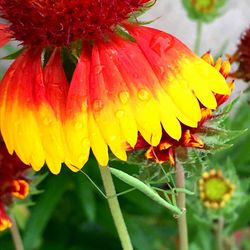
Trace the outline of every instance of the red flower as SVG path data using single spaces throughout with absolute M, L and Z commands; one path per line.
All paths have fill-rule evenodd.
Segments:
M 23 164 L 16 155 L 11 156 L 8 152 L 3 142 L 0 140 L 0 231 L 1 231 L 11 226 L 11 222 L 6 212 L 5 207 L 12 203 L 14 198 L 23 199 L 28 195 L 29 191 L 29 186 L 28 182 L 26 178 L 26 170 L 29 169 L 29 166 Z
M 120 23 L 129 17 L 129 14 L 135 12 L 146 3 L 150 0 L 111 0 L 94 1 L 90 0 L 66 0 L 62 1 L 46 0 L 0 0 L 0 6 L 1 16 L 10 22 L 9 30 L 10 30 L 14 39 L 21 41 L 26 45 L 35 47 L 58 46 L 68 45 L 73 42 L 79 39 L 83 39 L 88 41 L 93 40 L 102 40 L 107 36 L 113 33 L 116 24 Z
M 246 81 L 250 81 L 250 26 L 243 34 L 240 39 L 236 53 L 231 57 L 232 62 L 237 62 L 238 64 L 238 69 L 233 73 L 230 75 L 233 77 L 245 80 Z
M 2 203 L 0 201 L 0 231 L 2 231 L 6 229 L 11 227 L 12 225 L 11 220 L 7 213 L 6 212 L 6 211 Z
M 96 1 L 84 0 L 62 1 L 42 0 L 38 1 L 0 0 L 1 15 L 10 22 L 9 27 L 11 37 L 23 42 L 25 49 L 9 68 L 2 81 L 0 89 L 0 129 L 9 152 L 16 152 L 22 161 L 37 170 L 41 169 L 45 162 L 54 174 L 59 174 L 62 162 L 76 172 L 87 162 L 91 148 L 100 165 L 107 166 L 109 158 L 109 148 L 120 160 L 127 160 L 125 144 L 136 145 L 138 131 L 148 144 L 158 146 L 163 133 L 177 141 L 181 138 L 183 125 L 196 128 L 201 118 L 200 104 L 212 110 L 218 106 L 214 94 L 229 95 L 229 89 L 223 77 L 212 67 L 192 53 L 186 46 L 173 36 L 157 30 L 127 23 L 126 19 L 141 7 L 149 5 L 151 1 L 139 0 L 114 1 L 102 0 Z M 77 59 L 77 63 L 71 60 L 73 76 L 67 71 L 66 64 L 71 58 Z
M 145 157 L 148 159 L 152 159 L 159 163 L 169 162 L 171 165 L 175 165 L 175 152 L 176 148 L 180 147 L 187 148 L 193 148 L 204 149 L 206 146 L 197 134 L 201 132 L 205 123 L 212 118 L 213 118 L 213 114 L 211 109 L 206 108 L 200 103 L 201 117 L 197 127 L 192 127 L 185 125 L 182 126 L 182 134 L 180 139 L 176 140 L 170 137 L 167 133 L 163 133 L 160 142 L 157 146 L 151 146 L 148 142 L 144 140 L 142 136 L 139 134 L 138 140 L 134 148 L 128 145 L 127 150 L 130 151 L 138 150 L 142 149 L 146 149 Z M 229 61 L 222 62 L 220 57 L 215 64 L 209 52 L 202 57 L 202 58 L 217 69 L 226 79 L 230 71 L 230 65 Z M 226 102 L 230 95 L 221 95 L 215 94 L 216 101 L 218 106 Z M 230 89 L 232 90 L 234 86 L 232 81 L 228 83 Z

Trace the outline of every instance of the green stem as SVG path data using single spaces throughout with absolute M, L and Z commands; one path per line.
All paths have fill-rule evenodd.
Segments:
M 185 213 L 186 207 L 185 209 L 186 203 L 186 194 L 183 192 L 178 192 L 176 199 L 177 201 L 177 206 L 181 209 L 183 210 L 183 214 L 181 215 L 177 218 L 178 226 L 179 241 L 180 247 L 179 249 L 182 250 L 188 250 L 188 232 L 186 216 L 186 211 Z M 185 188 L 185 175 L 184 170 L 182 165 L 177 162 L 176 167 L 176 188 L 180 188 L 183 189 Z
M 15 250 L 24 250 L 22 239 L 16 222 L 14 216 L 12 216 L 11 219 L 12 223 L 12 227 L 10 228 L 10 232 L 12 237 L 15 248 Z
M 225 218 L 221 217 L 217 220 L 219 221 L 216 221 L 215 226 L 215 232 L 216 248 L 218 250 L 224 250 L 223 243 L 223 233 L 224 223 L 224 219 Z
M 201 21 L 198 21 L 197 24 L 196 33 L 196 37 L 195 46 L 194 50 L 196 54 L 199 54 L 200 50 L 201 40 L 202 34 L 202 30 L 203 26 Z
M 133 250 L 133 248 L 127 229 L 121 210 L 116 194 L 116 192 L 111 173 L 109 167 L 105 167 L 99 166 L 104 187 L 108 198 L 108 202 L 113 219 L 120 239 L 123 250 Z

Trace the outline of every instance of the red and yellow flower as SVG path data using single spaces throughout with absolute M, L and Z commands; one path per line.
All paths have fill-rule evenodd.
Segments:
M 176 161 L 175 156 L 177 148 L 189 148 L 206 149 L 207 145 L 203 142 L 199 135 L 202 134 L 207 133 L 206 122 L 210 120 L 214 117 L 212 109 L 207 107 L 200 103 L 199 110 L 200 108 L 201 118 L 197 125 L 193 127 L 189 125 L 182 124 L 181 132 L 182 130 L 181 136 L 179 140 L 177 140 L 172 137 L 164 130 L 159 144 L 155 146 L 152 145 L 144 139 L 142 135 L 139 134 L 138 140 L 134 148 L 128 145 L 127 150 L 130 151 L 138 150 L 142 149 L 146 149 L 145 157 L 148 159 L 151 159 L 161 164 L 168 161 L 171 165 L 175 165 Z M 230 65 L 229 61 L 222 62 L 221 57 L 214 63 L 213 58 L 209 52 L 202 56 L 202 59 L 208 63 L 212 66 L 226 79 L 230 71 Z M 226 102 L 229 97 L 229 94 L 225 95 L 218 94 L 214 94 L 215 99 L 218 107 L 225 102 Z M 232 90 L 234 86 L 234 82 L 230 81 L 228 84 L 228 89 Z
M 7 36 L 23 42 L 24 50 L 9 68 L 1 82 L 0 97 L 0 128 L 9 153 L 16 152 L 23 162 L 38 170 L 46 163 L 53 174 L 59 173 L 63 162 L 74 171 L 81 169 L 88 159 L 90 148 L 100 165 L 107 166 L 109 158 L 109 148 L 120 160 L 126 160 L 127 142 L 132 148 L 137 144 L 138 134 L 150 145 L 156 147 L 165 136 L 176 142 L 181 141 L 185 127 L 196 128 L 202 119 L 202 107 L 213 110 L 217 108 L 216 94 L 229 96 L 230 90 L 223 76 L 213 67 L 198 57 L 174 36 L 158 30 L 129 23 L 128 18 L 143 7 L 149 6 L 151 1 L 143 0 L 110 1 L 106 0 L 98 1 L 85 0 L 63 1 L 42 0 L 32 1 L 14 1 L 0 0 L 1 16 L 8 21 L 7 27 L 0 29 L 0 41 L 6 41 Z M 72 76 L 68 74 L 65 64 L 65 54 L 76 59 Z
M 0 184 L 1 182 L 0 189 L 0 231 L 6 230 L 4 229 L 11 227 L 11 220 L 6 211 L 6 207 L 10 205 L 13 201 L 13 199 L 22 199 L 26 198 L 29 193 L 29 186 L 28 181 L 26 177 L 26 172 L 29 168 L 29 166 L 23 164 L 16 155 L 11 156 L 8 152 L 3 142 L 0 140 Z

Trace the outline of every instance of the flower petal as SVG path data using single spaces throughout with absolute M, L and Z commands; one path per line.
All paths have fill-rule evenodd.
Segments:
M 130 107 L 133 109 L 134 117 L 137 123 L 137 127 L 139 132 L 144 136 L 149 143 L 154 145 L 158 144 L 161 137 L 162 130 L 161 126 L 160 121 L 161 114 L 159 105 L 156 99 L 153 95 L 151 90 L 152 86 L 148 80 L 150 79 L 153 72 L 149 70 L 144 77 L 145 73 L 140 70 L 144 62 L 136 58 L 137 52 L 138 47 L 129 41 L 123 41 L 123 39 L 117 37 L 113 39 L 113 41 L 109 42 L 107 46 L 109 46 L 107 53 L 108 54 L 113 65 L 115 65 L 120 73 L 120 79 L 123 79 L 123 85 L 120 84 L 121 88 L 116 89 L 114 96 L 121 97 L 122 93 L 127 93 L 127 98 L 126 96 L 125 101 L 121 99 L 122 102 L 129 103 Z M 115 82 L 111 78 L 110 83 L 115 86 Z
M 111 150 L 119 159 L 123 160 L 127 159 L 125 148 L 125 141 L 121 133 L 121 130 L 118 121 L 116 120 L 114 107 L 111 101 L 108 96 L 108 83 L 113 81 L 110 78 L 109 81 L 105 81 L 103 74 L 103 67 L 106 67 L 101 63 L 98 47 L 94 46 L 92 51 L 91 72 L 90 79 L 89 98 L 89 105 L 90 109 L 94 116 L 95 120 L 99 127 L 100 131 Z
M 102 63 L 103 67 L 102 72 L 104 79 L 106 87 L 107 98 L 110 100 L 110 105 L 112 105 L 113 111 L 115 114 L 115 118 L 118 122 L 120 126 L 121 132 L 124 138 L 131 146 L 135 145 L 137 140 L 138 132 L 136 121 L 133 113 L 133 109 L 128 101 L 130 95 L 127 86 L 122 77 L 117 67 L 110 58 L 112 54 L 112 49 L 110 49 L 108 44 L 99 44 L 98 47 L 99 47 L 100 59 Z
M 74 172 L 82 168 L 89 158 L 90 144 L 88 125 L 88 112 L 87 107 L 89 87 L 90 71 L 90 55 L 88 55 L 86 50 L 82 48 L 82 52 L 73 75 L 70 85 L 67 99 L 66 110 L 66 118 L 64 126 L 67 143 L 69 151 L 69 158 L 67 164 Z M 107 146 L 104 146 L 105 155 L 107 153 Z
M 0 48 L 4 46 L 5 44 L 9 42 L 10 38 L 10 34 L 7 30 L 7 29 L 9 25 L 0 23 Z
M 108 148 L 107 144 L 102 135 L 97 123 L 94 118 L 92 113 L 90 113 L 88 117 L 88 124 L 90 140 L 91 148 L 98 162 L 101 166 L 107 166 L 109 159 Z
M 67 157 L 67 152 L 63 129 L 63 123 L 65 116 L 66 98 L 68 89 L 68 85 L 67 81 L 62 64 L 61 59 L 61 55 L 60 50 L 56 50 L 52 54 L 48 62 L 45 67 L 44 72 L 44 86 L 40 86 L 40 94 L 42 91 L 45 96 L 39 98 L 44 101 L 42 106 L 41 104 L 41 110 L 38 115 L 38 116 L 42 121 L 40 128 L 42 135 L 44 147 L 46 150 L 47 155 L 46 160 L 48 166 L 52 172 L 56 174 L 60 172 L 61 167 L 61 163 L 65 162 Z
M 12 225 L 10 218 L 7 214 L 5 209 L 2 203 L 0 201 L 0 231 L 4 231 L 6 229 L 11 227 Z
M 35 170 L 39 170 L 43 166 L 45 157 L 40 138 L 40 134 L 38 130 L 38 125 L 34 113 L 37 108 L 33 98 L 34 86 L 39 82 L 39 76 L 42 75 L 40 63 L 40 52 L 34 53 L 30 51 L 25 51 L 13 63 L 5 75 L 1 83 L 0 96 L 0 118 L 1 132 L 9 152 L 12 154 L 14 150 L 23 162 L 27 164 L 32 164 Z
M 174 37 L 165 33 L 151 28 L 132 26 L 128 26 L 129 32 L 135 37 L 136 41 L 144 53 L 153 68 L 155 73 L 160 80 L 166 91 L 171 97 L 182 112 L 182 113 L 196 121 L 200 116 L 199 107 L 193 96 L 192 91 L 193 91 L 202 104 L 208 108 L 216 108 L 217 104 L 213 93 L 229 94 L 229 89 L 223 76 L 217 72 L 213 67 L 198 57 L 187 48 L 187 47 Z

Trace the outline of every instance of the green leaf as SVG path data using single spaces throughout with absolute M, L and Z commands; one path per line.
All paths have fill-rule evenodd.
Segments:
M 94 222 L 96 218 L 96 202 L 95 198 L 94 191 L 90 183 L 83 175 L 79 173 L 78 175 L 77 173 L 74 179 L 75 179 L 77 194 L 81 203 L 82 207 L 83 210 L 89 222 Z
M 119 25 L 116 25 L 115 32 L 120 36 L 123 38 L 133 42 L 135 42 L 135 38 L 131 35 L 129 33 L 125 28 Z
M 21 49 L 17 51 L 15 51 L 15 52 L 1 58 L 0 59 L 1 60 L 11 60 L 15 59 L 23 52 L 24 48 Z
M 25 229 L 27 222 L 27 221 L 29 217 L 29 211 L 27 207 L 28 206 L 22 205 L 18 205 L 14 206 L 11 210 L 11 212 L 16 220 L 19 227 L 23 230 Z
M 173 231 L 174 227 L 169 221 L 165 221 L 164 218 L 159 218 L 160 222 L 154 221 L 155 215 L 153 212 L 153 218 L 139 216 L 131 215 L 124 215 L 129 232 L 135 249 L 142 250 L 154 250 L 165 249 L 165 238 L 169 238 L 174 235 L 175 232 Z M 169 241 L 166 249 L 172 249 Z
M 60 200 L 62 196 L 68 187 L 67 185 L 67 174 L 62 173 L 57 176 L 52 176 L 49 180 L 46 186 L 46 191 L 41 195 L 36 204 L 32 210 L 31 216 L 27 224 L 26 230 L 23 237 L 24 244 L 25 250 L 30 250 L 36 248 L 40 241 L 45 228 L 56 206 Z
M 240 229 L 245 227 L 249 224 L 250 220 L 249 216 L 250 198 L 250 196 L 245 195 L 244 198 L 244 204 L 239 210 L 238 208 L 237 214 L 237 218 L 231 226 L 230 224 L 230 231 L 233 232 Z
M 205 144 L 206 146 L 206 150 L 213 151 L 225 149 L 231 147 L 232 145 L 230 142 L 236 138 L 244 134 L 248 130 L 229 130 L 210 128 L 206 128 L 207 130 L 207 132 L 205 136 L 203 135 L 200 136 L 202 140 Z
M 138 22 L 137 18 L 144 14 L 145 13 L 149 10 L 150 10 L 150 8 L 154 6 L 156 2 L 156 0 L 150 0 L 152 1 L 148 1 L 146 4 L 145 3 L 143 7 L 139 8 L 139 10 L 135 11 L 132 13 L 131 14 L 129 19 L 127 20 L 130 22 L 134 23 L 138 23 Z
M 224 161 L 225 158 L 229 155 L 231 156 L 231 160 L 233 161 L 235 166 L 237 166 L 237 172 L 244 177 L 250 173 L 250 168 L 246 167 L 250 162 L 249 146 L 250 136 L 250 118 L 249 105 L 248 101 L 250 98 L 250 93 L 244 93 L 239 96 L 238 101 L 234 107 L 234 109 L 230 116 L 228 116 L 225 125 L 228 128 L 234 130 L 242 130 L 248 128 L 248 131 L 245 132 L 244 136 L 239 137 L 234 143 L 234 146 L 216 155 L 216 156 L 220 161 Z

